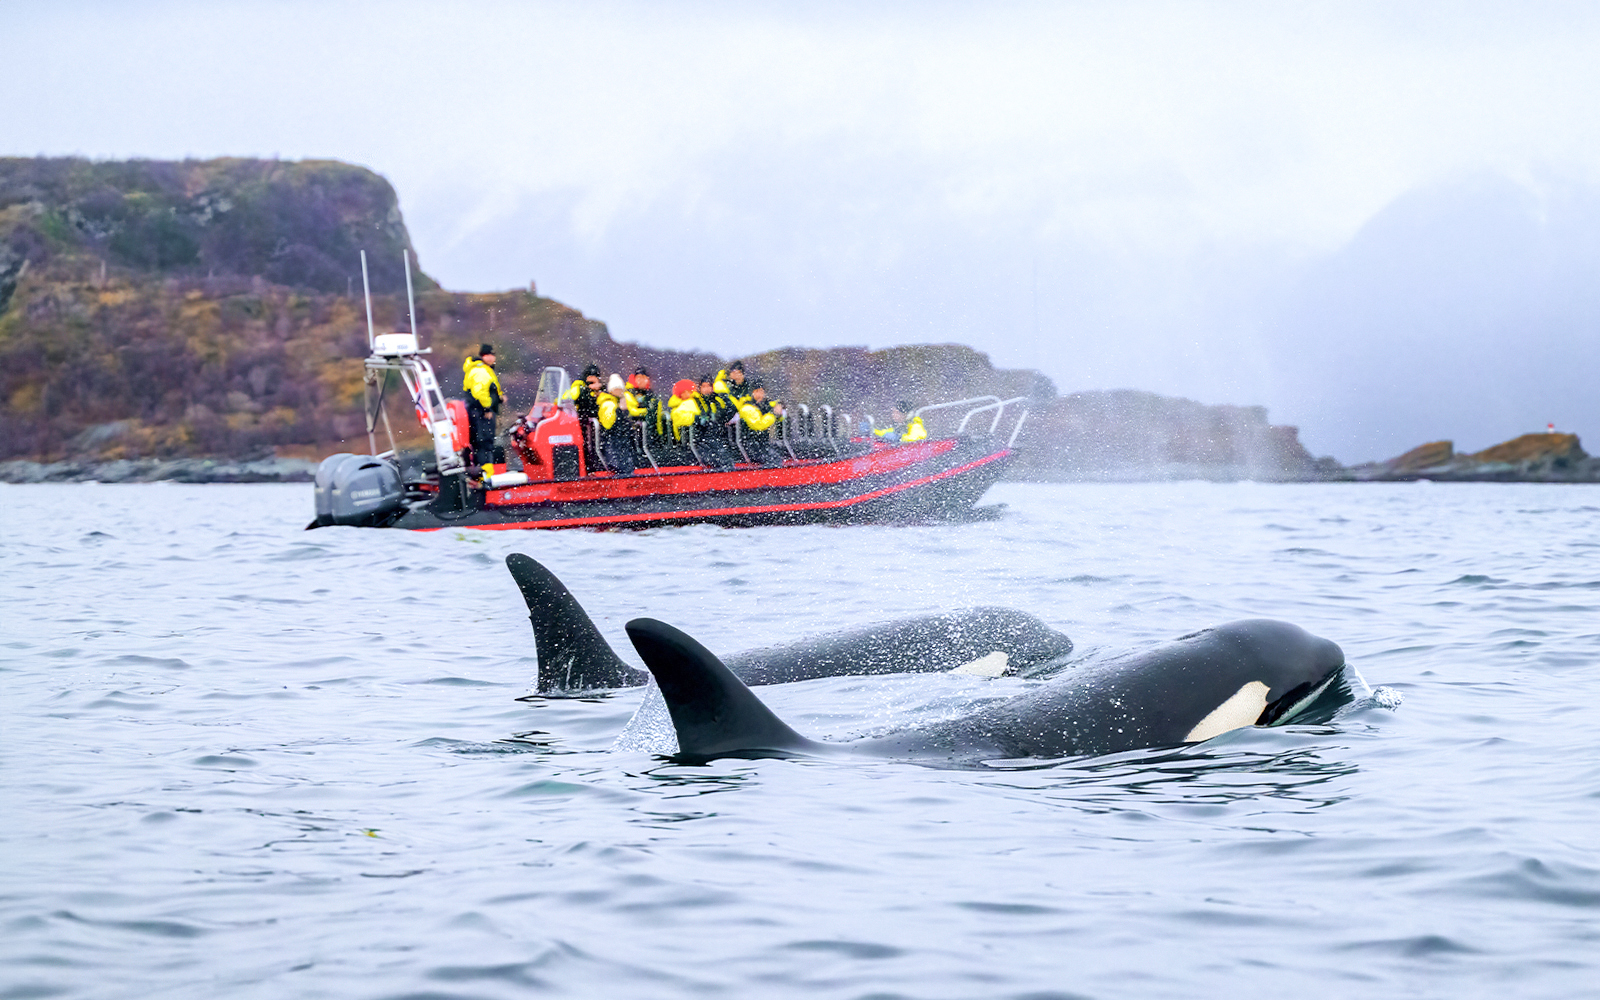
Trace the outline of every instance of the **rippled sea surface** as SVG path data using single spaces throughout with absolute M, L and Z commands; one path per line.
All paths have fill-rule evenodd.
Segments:
M 0 547 L 0 807 L 0 998 L 904 997 L 908 998 L 1290 996 L 1569 997 L 1600 992 L 1600 489 L 1533 485 L 1006 485 L 989 494 L 1009 510 L 991 523 L 908 527 L 672 528 L 636 533 L 306 531 L 310 486 L 0 486 L 8 516 Z M 657 616 L 728 652 L 928 609 L 999 603 L 1026 609 L 1073 636 L 1085 658 L 1134 649 L 1236 617 L 1283 617 L 1335 641 L 1385 699 L 1323 726 L 1239 731 L 1192 748 L 955 771 L 891 762 L 772 760 L 676 765 L 619 736 L 642 701 L 640 690 L 589 699 L 523 700 L 535 668 L 527 615 L 502 559 L 522 550 L 554 567 L 627 659 L 626 620 Z M 920 676 L 828 679 L 760 691 L 803 734 L 835 738 L 888 730 L 1016 689 L 1022 680 Z

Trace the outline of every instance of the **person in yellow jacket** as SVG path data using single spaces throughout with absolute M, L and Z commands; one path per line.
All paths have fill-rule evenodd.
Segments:
M 694 461 L 686 442 L 686 431 L 675 421 L 675 415 L 679 407 L 695 393 L 695 383 L 689 379 L 681 379 L 672 384 L 669 398 L 657 402 L 654 426 L 658 433 L 657 440 L 664 442 L 668 453 L 664 465 L 691 465 Z
M 680 427 L 676 418 L 677 410 L 695 394 L 695 383 L 689 379 L 681 379 L 674 383 L 671 395 L 664 405 L 671 420 L 671 426 L 675 438 L 679 437 Z
M 726 369 L 718 371 L 713 381 L 713 389 L 716 393 L 726 396 L 736 406 L 748 398 L 749 386 L 746 380 L 746 374 L 742 361 L 736 359 Z
M 675 389 L 671 406 L 673 429 L 681 438 L 684 431 L 695 424 L 702 413 L 701 403 L 703 398 L 700 387 L 705 385 L 705 381 L 680 380 Z
M 745 428 L 741 438 L 746 452 L 753 461 L 764 465 L 771 464 L 775 453 L 769 431 L 785 413 L 781 402 L 766 400 L 765 387 L 758 378 L 748 382 L 749 394 L 738 406 L 738 412 Z
M 605 389 L 596 394 L 597 404 L 597 416 L 601 429 L 601 442 L 602 456 L 606 465 L 616 476 L 632 475 L 637 465 L 637 458 L 634 446 L 633 422 L 624 406 L 624 399 L 628 394 L 624 381 L 619 374 L 613 373 Z
M 585 367 L 581 377 L 573 382 L 561 398 L 573 403 L 583 431 L 582 437 L 586 473 L 598 471 L 601 467 L 600 457 L 596 450 L 591 422 L 598 422 L 599 395 L 603 390 L 600 367 L 592 363 Z
M 913 406 L 907 401 L 900 401 L 891 411 L 892 427 L 874 429 L 873 433 L 882 440 L 893 443 L 910 443 L 926 439 L 929 435 L 921 416 L 907 415 Z
M 684 438 L 692 434 L 693 447 L 703 465 L 720 469 L 731 468 L 735 463 L 727 437 L 726 425 L 732 415 L 733 405 L 726 395 L 717 393 L 714 388 L 715 377 L 708 373 L 701 377 L 696 390 L 692 391 L 674 407 L 672 416 L 674 429 Z
M 584 370 L 581 377 L 573 382 L 561 398 L 574 403 L 579 417 L 593 419 L 598 416 L 598 393 L 603 390 L 601 370 L 596 364 L 589 364 Z
M 659 465 L 681 465 L 685 462 L 677 453 L 677 444 L 673 436 L 671 422 L 671 406 L 654 394 L 650 374 L 643 366 L 637 368 L 628 382 L 621 406 L 642 431 L 642 438 L 649 458 Z
M 468 415 L 471 464 L 485 466 L 485 475 L 492 471 L 488 467 L 494 463 L 494 446 L 496 418 L 503 398 L 503 392 L 494 369 L 496 358 L 491 344 L 481 344 L 477 355 L 468 355 L 463 364 L 463 390 L 467 395 L 466 406 Z
M 655 401 L 648 370 L 640 366 L 627 381 L 622 399 L 623 406 L 630 418 L 641 422 L 650 418 L 652 408 L 650 404 Z

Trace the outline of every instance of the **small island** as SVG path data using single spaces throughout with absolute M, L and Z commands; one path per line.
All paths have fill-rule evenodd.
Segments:
M 1357 481 L 1524 482 L 1600 482 L 1600 461 L 1583 451 L 1577 434 L 1548 432 L 1526 434 L 1475 453 L 1458 454 L 1449 440 L 1426 443 L 1385 462 L 1362 464 L 1343 470 L 1339 478 Z

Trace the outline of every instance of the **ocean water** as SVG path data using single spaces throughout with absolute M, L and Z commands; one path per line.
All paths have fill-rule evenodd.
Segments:
M 1261 996 L 1571 997 L 1600 994 L 1600 489 L 1533 485 L 1194 484 L 997 486 L 1005 516 L 982 524 L 542 533 L 301 530 L 311 514 L 310 486 L 1 486 L 0 699 L 0 998 L 421 998 L 612 997 L 1001 998 Z M 502 558 L 525 551 L 558 571 L 626 658 L 625 621 L 650 614 L 727 652 L 908 613 L 982 603 L 1022 607 L 1072 635 L 1086 659 L 1138 648 L 1234 617 L 1283 617 L 1337 642 L 1378 693 L 1326 726 L 1242 730 L 1194 747 L 954 770 L 891 762 L 768 760 L 681 765 L 652 753 L 660 717 L 633 720 L 642 691 L 579 699 L 524 699 L 535 668 L 526 614 Z M 760 691 L 803 734 L 834 738 L 886 731 L 1019 689 L 1020 680 L 920 676 L 828 679 Z

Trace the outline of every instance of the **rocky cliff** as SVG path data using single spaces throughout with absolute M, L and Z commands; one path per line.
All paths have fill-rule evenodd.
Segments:
M 367 249 L 374 292 L 403 291 L 402 249 L 412 249 L 393 188 L 374 172 L 335 161 L 288 162 L 230 158 L 201 161 L 92 161 L 75 158 L 0 158 L 0 269 L 19 266 L 26 259 L 34 275 L 58 280 L 92 276 L 95 271 L 170 278 L 240 276 L 310 291 L 343 292 L 360 285 L 358 250 Z
M 371 171 L 341 163 L 244 160 L 94 162 L 78 159 L 0 159 L 0 458 L 35 462 L 10 478 L 69 476 L 219 478 L 265 476 L 255 464 L 272 457 L 306 459 L 364 444 L 361 371 L 367 343 L 358 251 L 367 250 L 379 331 L 407 325 L 401 253 L 411 245 L 393 188 Z M 1025 453 L 1015 472 L 1023 478 L 1305 478 L 1320 473 L 1291 428 L 1272 427 L 1260 407 L 1214 407 L 1132 391 L 1059 395 L 1049 380 L 1032 371 L 996 368 L 985 354 L 952 343 L 889 348 L 779 349 L 747 358 L 750 369 L 765 375 L 774 396 L 883 417 L 899 398 L 921 403 L 982 395 L 1028 396 L 1034 409 L 1018 442 Z M 485 339 L 496 344 L 503 384 L 514 409 L 530 404 L 543 365 L 563 365 L 574 375 L 591 360 L 610 373 L 646 365 L 662 383 L 716 369 L 729 359 L 617 342 L 603 324 L 532 291 L 452 294 L 419 272 L 416 278 L 418 326 L 447 390 L 458 386 L 460 359 Z

